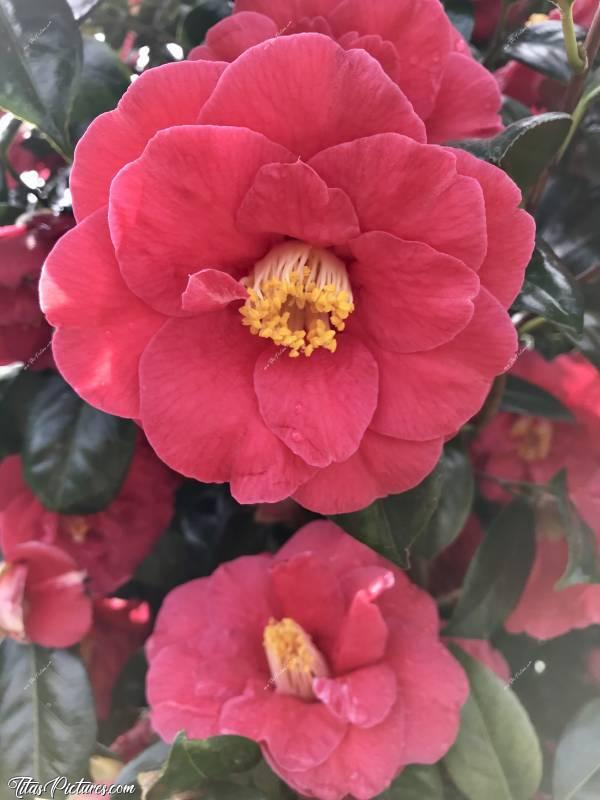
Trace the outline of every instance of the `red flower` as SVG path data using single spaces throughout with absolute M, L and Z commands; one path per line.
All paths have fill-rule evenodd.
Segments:
M 600 377 L 596 369 L 580 356 L 564 355 L 549 363 L 536 353 L 528 353 L 520 359 L 513 371 L 518 376 L 542 387 L 561 400 L 574 416 L 573 423 L 509 414 L 499 414 L 485 429 L 475 444 L 474 452 L 477 465 L 483 474 L 515 482 L 546 483 L 562 470 L 566 470 L 569 495 L 578 511 L 595 532 L 600 547 L 600 466 L 597 455 L 600 444 Z M 517 606 L 506 622 L 506 629 L 513 633 L 523 632 L 540 639 L 547 639 L 577 628 L 600 622 L 600 585 L 577 584 L 558 591 L 555 586 L 567 567 L 568 549 L 558 511 L 553 504 L 545 504 L 538 510 L 536 526 L 536 557 L 524 591 Z M 508 499 L 505 490 L 491 479 L 484 480 L 481 487 L 491 499 L 502 501 Z
M 151 630 L 150 610 L 147 603 L 136 600 L 126 600 L 118 598 L 106 598 L 95 601 L 93 611 L 93 622 L 91 631 L 82 643 L 81 652 L 87 667 L 95 699 L 98 717 L 104 719 L 109 716 L 113 688 L 121 672 L 129 659 L 143 644 Z
M 468 47 L 450 23 L 441 4 L 436 0 L 380 0 L 376 3 L 363 0 L 236 0 L 234 13 L 209 30 L 205 44 L 193 49 L 188 58 L 230 62 L 241 55 L 247 48 L 274 37 L 312 31 L 330 36 L 346 49 L 364 49 L 378 61 L 386 73 L 402 90 L 426 125 L 428 142 L 438 143 L 467 137 L 490 136 L 502 129 L 499 117 L 500 96 L 492 76 L 472 57 Z
M 19 361 L 27 362 L 35 369 L 47 367 L 51 361 L 50 354 L 51 330 L 45 320 L 39 305 L 37 285 L 43 262 L 55 242 L 75 222 L 70 215 L 58 217 L 49 212 L 42 212 L 14 225 L 0 227 L 0 366 Z
M 91 591 L 95 594 L 105 594 L 114 590 L 128 580 L 139 563 L 150 551 L 154 543 L 167 526 L 172 513 L 175 478 L 154 455 L 145 443 L 140 441 L 125 481 L 118 495 L 104 511 L 88 515 L 62 515 L 45 509 L 22 479 L 20 458 L 16 456 L 7 457 L 0 465 L 0 534 L 5 542 L 13 546 L 31 541 L 37 541 L 56 546 L 72 557 L 80 568 L 89 574 Z
M 91 622 L 91 602 L 84 589 L 85 573 L 77 569 L 76 562 L 59 548 L 38 542 L 14 544 L 0 530 L 0 548 L 5 560 L 0 563 L 0 637 L 8 636 L 22 642 L 29 641 L 47 647 L 68 647 L 79 641 L 88 630 Z
M 407 763 L 434 763 L 444 755 L 456 737 L 468 686 L 463 672 L 439 640 L 437 611 L 430 597 L 408 581 L 403 572 L 329 522 L 318 521 L 304 527 L 275 555 L 243 557 L 222 566 L 211 576 L 176 588 L 166 599 L 147 647 L 150 666 L 147 687 L 153 727 L 169 741 L 183 728 L 191 738 L 236 733 L 258 741 L 269 764 L 296 792 L 323 800 L 339 800 L 349 794 L 360 800 L 366 800 L 381 792 Z
M 437 461 L 443 442 L 480 408 L 494 377 L 510 364 L 516 349 L 515 331 L 505 310 L 517 294 L 533 244 L 533 221 L 518 207 L 520 192 L 502 171 L 461 151 L 423 144 L 423 125 L 400 90 L 364 50 L 344 51 L 327 36 L 304 34 L 274 39 L 247 51 L 230 65 L 205 61 L 184 62 L 150 70 L 132 85 L 117 109 L 95 120 L 78 145 L 71 185 L 79 225 L 59 243 L 47 262 L 42 280 L 43 307 L 57 328 L 53 350 L 61 373 L 89 402 L 109 412 L 138 419 L 159 456 L 177 471 L 205 482 L 230 482 L 233 494 L 240 502 L 276 502 L 291 495 L 304 506 L 324 512 L 349 511 L 419 483 Z

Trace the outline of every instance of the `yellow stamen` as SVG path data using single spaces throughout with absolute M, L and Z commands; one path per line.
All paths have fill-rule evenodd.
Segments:
M 510 431 L 510 437 L 517 442 L 517 454 L 524 460 L 530 462 L 541 461 L 547 457 L 552 446 L 553 430 L 552 424 L 547 420 L 528 417 L 521 417 L 515 422 Z
M 530 26 L 542 23 L 547 21 L 551 18 L 547 14 L 539 13 L 532 13 L 525 23 L 526 26 Z
M 91 527 L 90 523 L 82 516 L 72 516 L 66 522 L 66 529 L 69 535 L 73 538 L 75 542 L 79 543 L 83 542 Z
M 354 310 L 352 291 L 344 263 L 330 251 L 297 241 L 288 241 L 274 247 L 262 260 L 256 263 L 249 276 L 242 281 L 247 288 L 248 299 L 240 309 L 243 324 L 255 335 L 272 340 L 276 345 L 288 348 L 290 357 L 298 357 L 301 352 L 308 357 L 317 349 L 322 347 L 334 353 L 337 347 L 336 334 L 344 330 L 345 321 Z
M 313 677 L 329 677 L 329 671 L 323 656 L 315 646 L 310 636 L 292 618 L 284 618 L 279 621 L 271 619 L 264 631 L 263 642 L 272 677 L 268 685 L 273 685 L 278 692 L 295 696 L 308 700 L 316 698 L 312 687 Z

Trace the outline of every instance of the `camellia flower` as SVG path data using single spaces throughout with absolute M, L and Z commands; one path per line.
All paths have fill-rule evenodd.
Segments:
M 344 50 L 327 36 L 309 33 L 277 38 L 251 48 L 230 65 L 206 61 L 183 62 L 149 70 L 132 85 L 115 111 L 97 117 L 77 146 L 71 186 L 78 226 L 59 242 L 46 263 L 41 286 L 42 304 L 56 331 L 52 348 L 60 371 L 77 391 L 91 403 L 111 413 L 138 419 L 158 455 L 176 471 L 204 482 L 228 482 L 239 502 L 276 502 L 292 495 L 300 505 L 326 513 L 355 510 L 382 496 L 406 490 L 420 482 L 434 467 L 444 441 L 481 407 L 494 377 L 509 366 L 517 349 L 515 332 L 506 310 L 518 292 L 533 245 L 533 221 L 519 206 L 520 192 L 503 172 L 463 151 L 426 145 L 423 124 L 400 89 L 365 50 Z
M 483 474 L 482 489 L 488 497 L 501 501 L 507 500 L 507 493 L 492 477 L 514 482 L 547 483 L 562 470 L 566 470 L 568 493 L 578 512 L 592 529 L 600 546 L 600 466 L 597 455 L 600 438 L 600 377 L 596 369 L 581 356 L 563 355 L 549 363 L 533 351 L 522 357 L 514 368 L 515 374 L 541 387 L 558 398 L 574 417 L 572 422 L 501 413 L 484 429 L 474 448 L 476 464 Z M 555 586 L 565 571 L 568 563 L 568 547 L 559 513 L 553 501 L 549 498 L 539 505 L 536 516 L 536 557 L 526 585 L 518 604 L 506 622 L 506 629 L 514 633 L 524 632 L 540 639 L 547 639 L 577 628 L 600 622 L 600 585 L 578 584 L 559 589 Z
M 150 664 L 147 686 L 152 725 L 169 742 L 182 729 L 193 739 L 219 734 L 239 734 L 257 741 L 271 767 L 298 793 L 323 800 L 340 800 L 350 794 L 358 800 L 366 800 L 382 792 L 407 763 L 434 763 L 446 753 L 456 736 L 468 687 L 463 671 L 439 640 L 437 610 L 431 598 L 407 579 L 406 574 L 329 522 L 317 521 L 303 527 L 277 554 L 242 557 L 219 567 L 213 575 L 178 587 L 165 600 L 146 648 Z
M 467 137 L 490 136 L 502 129 L 498 112 L 502 101 L 493 77 L 472 56 L 466 43 L 450 23 L 442 4 L 437 0 L 339 0 L 236 0 L 233 15 L 219 22 L 208 31 L 205 43 L 190 52 L 189 58 L 229 62 L 235 59 L 249 47 L 274 37 L 312 31 L 332 37 L 345 49 L 364 49 L 378 61 L 386 73 L 403 91 L 426 126 L 428 142 L 439 143 Z
M 51 332 L 39 306 L 37 285 L 43 262 L 56 240 L 75 223 L 71 215 L 56 216 L 50 212 L 42 212 L 19 221 L 14 225 L 0 226 L 0 366 L 19 361 L 28 362 L 34 368 L 43 368 L 49 365 Z
M 95 594 L 106 594 L 126 582 L 166 527 L 172 514 L 176 478 L 154 455 L 146 443 L 140 440 L 126 478 L 119 493 L 107 508 L 98 513 L 86 515 L 62 515 L 46 509 L 23 480 L 19 456 L 9 456 L 0 465 L 0 535 L 14 546 L 31 541 L 44 542 L 58 547 L 70 556 L 89 576 L 91 592 Z
M 85 591 L 85 572 L 79 570 L 74 560 L 59 548 L 40 542 L 29 542 L 16 545 L 0 531 L 0 546 L 4 559 L 0 564 L 0 637 L 7 636 L 22 642 L 30 641 L 46 647 L 68 647 L 76 643 L 85 635 L 91 624 L 91 601 Z
M 81 654 L 87 668 L 95 700 L 98 717 L 102 719 L 107 718 L 110 712 L 112 693 L 115 683 L 130 657 L 141 648 L 151 629 L 150 609 L 147 603 L 137 600 L 128 600 L 113 597 L 98 599 L 94 602 L 92 627 L 81 646 Z

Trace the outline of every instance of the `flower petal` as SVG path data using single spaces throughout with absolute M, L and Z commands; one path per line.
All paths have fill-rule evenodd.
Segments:
M 426 121 L 428 141 L 436 144 L 469 137 L 485 137 L 492 136 L 503 129 L 499 113 L 501 105 L 501 97 L 497 82 L 492 74 L 485 69 L 469 54 L 452 53 L 446 63 L 442 81 L 436 98 L 434 107 Z
M 424 243 L 403 241 L 386 233 L 374 232 L 363 235 L 351 243 L 350 248 L 357 261 L 351 268 L 352 285 L 358 287 L 355 297 L 356 315 L 367 330 L 369 337 L 379 345 L 395 352 L 407 353 L 430 350 L 451 340 L 469 324 L 474 312 L 473 301 L 479 291 L 478 275 L 455 258 L 440 253 Z
M 429 474 L 439 459 L 443 442 L 442 438 L 419 442 L 412 442 L 381 435 L 370 429 L 365 433 L 358 451 L 345 462 L 333 464 L 321 470 L 297 490 L 293 496 L 296 501 L 305 507 L 323 514 L 345 513 L 362 509 L 378 498 L 405 491 L 415 486 Z
M 284 442 L 289 449 L 310 464 L 323 467 L 335 461 L 346 461 L 357 449 L 376 408 L 378 388 L 378 376 L 376 364 L 368 349 L 356 338 L 346 334 L 341 336 L 335 354 L 320 348 L 309 357 L 290 358 L 285 356 L 273 362 L 271 348 L 262 352 L 256 363 L 254 384 L 261 414 L 269 429 Z
M 360 233 L 356 213 L 347 195 L 341 189 L 330 189 L 311 167 L 300 161 L 293 164 L 269 164 L 260 169 L 239 210 L 237 219 L 240 227 L 248 232 L 275 233 L 323 246 L 343 244 Z
M 247 291 L 241 284 L 225 272 L 214 269 L 204 269 L 190 275 L 185 291 L 182 296 L 182 306 L 185 311 L 202 312 L 217 310 L 236 300 L 243 300 L 247 298 Z
M 308 158 L 321 150 L 336 144 L 382 131 L 397 131 L 424 142 L 423 125 L 402 93 L 385 74 L 377 62 L 363 51 L 343 51 L 334 41 L 320 34 L 307 33 L 276 38 L 246 51 L 225 72 L 210 100 L 200 113 L 199 121 L 205 124 L 228 125 L 247 127 L 264 134 L 304 158 Z
M 141 390 L 141 420 L 149 441 L 161 459 L 179 472 L 204 482 L 231 482 L 232 493 L 242 502 L 274 502 L 286 498 L 315 471 L 294 455 L 266 427 L 260 416 L 252 384 L 254 365 L 263 345 L 243 327 L 238 312 L 228 308 L 222 311 L 206 313 L 194 319 L 173 319 L 164 325 L 146 350 L 140 366 Z
M 274 21 L 263 14 L 249 11 L 234 14 L 225 18 L 209 28 L 203 44 L 198 47 L 192 49 L 188 55 L 188 60 L 209 59 L 215 61 L 231 62 L 241 55 L 245 50 L 277 35 L 278 29 Z
M 370 728 L 382 722 L 388 715 L 397 698 L 397 686 L 395 674 L 391 668 L 384 664 L 379 664 L 357 670 L 348 675 L 335 678 L 318 678 L 313 680 L 313 687 L 317 698 L 327 706 L 336 717 L 360 728 Z
M 157 133 L 140 158 L 119 173 L 111 188 L 109 223 L 122 275 L 133 292 L 158 310 L 171 314 L 181 313 L 181 298 L 190 275 L 205 267 L 222 269 L 240 276 L 267 250 L 274 237 L 244 233 L 235 228 L 236 213 L 260 166 L 267 162 L 293 160 L 293 156 L 261 135 L 245 129 L 207 126 L 180 126 Z
M 326 182 L 328 186 L 341 188 L 351 199 L 363 231 L 383 231 L 405 240 L 422 242 L 461 261 L 474 270 L 479 270 L 486 253 L 487 239 L 483 193 L 477 181 L 459 176 L 454 151 L 420 144 L 397 134 L 386 133 L 372 136 L 330 148 L 311 159 L 310 164 Z
M 59 328 L 53 339 L 53 351 L 58 368 L 71 385 L 90 403 L 109 413 L 136 418 L 139 414 L 138 364 L 142 352 L 165 318 L 140 301 L 129 290 L 120 275 L 108 229 L 106 207 L 93 213 L 60 239 L 47 259 L 40 282 L 41 305 L 49 321 Z
M 436 349 L 421 353 L 397 354 L 383 348 L 372 348 L 380 366 L 380 400 L 370 427 L 380 433 L 420 441 L 454 434 L 456 430 L 480 409 L 494 378 L 510 366 L 517 350 L 517 336 L 511 321 L 499 303 L 483 288 L 475 303 L 475 313 L 469 325 L 451 341 Z
M 111 181 L 122 167 L 139 157 L 147 143 L 157 131 L 174 126 L 194 123 L 200 110 L 212 92 L 227 64 L 219 63 L 182 61 L 157 67 L 143 73 L 129 88 L 114 111 L 104 113 L 93 121 L 78 144 L 70 177 L 74 214 L 79 221 L 107 203 Z

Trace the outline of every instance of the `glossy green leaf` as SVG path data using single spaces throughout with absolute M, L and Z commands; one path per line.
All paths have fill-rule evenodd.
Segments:
M 451 142 L 452 146 L 464 149 L 476 156 L 500 167 L 516 182 L 524 193 L 534 185 L 539 176 L 555 157 L 569 131 L 571 124 L 571 115 L 558 112 L 549 112 L 520 119 L 508 126 L 503 132 L 489 140 L 473 139 Z
M 347 514 L 335 515 L 331 518 L 353 536 L 394 563 L 404 568 L 410 568 L 410 554 L 412 546 L 425 529 L 431 518 L 439 501 L 443 477 L 443 468 L 439 464 L 434 471 L 420 484 L 412 490 L 376 501 L 363 510 Z
M 491 525 L 468 568 L 460 597 L 449 623 L 444 631 L 444 635 L 471 638 L 489 638 L 502 624 L 517 602 L 525 585 L 534 558 L 534 514 L 530 503 L 522 498 L 517 498 L 502 509 Z
M 561 421 L 572 422 L 573 417 L 570 411 L 558 399 L 548 392 L 535 384 L 513 375 L 508 375 L 501 405 L 503 411 L 524 415 L 548 418 Z
M 183 22 L 182 31 L 184 42 L 189 47 L 195 47 L 203 42 L 207 32 L 211 27 L 230 14 L 231 10 L 227 0 L 201 0 L 186 16 Z
M 387 790 L 373 800 L 444 800 L 444 791 L 440 767 L 435 765 L 412 765 L 405 768 L 400 775 Z
M 51 650 L 30 644 L 20 644 L 10 639 L 5 639 L 0 645 L 0 785 L 6 787 L 10 778 L 16 776 L 29 776 L 41 784 L 62 775 L 78 780 L 87 773 L 88 758 L 94 749 L 96 740 L 96 722 L 94 704 L 85 668 L 78 657 L 66 650 Z
M 557 746 L 554 762 L 553 785 L 553 800 L 597 800 L 600 796 L 600 699 L 594 699 L 587 704 L 568 725 Z
M 117 103 L 130 84 L 130 73 L 113 50 L 104 43 L 87 36 L 83 38 L 83 64 L 78 92 L 75 98 L 70 118 L 70 132 L 73 141 L 78 141 L 90 123 L 97 116 L 116 107 Z
M 33 124 L 49 137 L 64 154 L 70 155 L 71 149 L 67 128 L 68 118 L 75 95 L 81 66 L 82 54 L 81 36 L 68 3 L 64 0 L 0 0 L 0 39 L 3 43 L 0 53 L 0 106 L 16 116 Z
M 544 22 L 519 29 L 509 39 L 504 48 L 504 54 L 549 77 L 565 83 L 571 78 L 572 72 L 567 59 L 561 23 L 557 19 Z M 575 26 L 578 39 L 582 41 L 585 36 L 585 29 Z
M 517 121 L 531 116 L 531 109 L 513 98 L 503 95 L 502 100 L 501 115 L 503 124 L 507 126 Z
M 577 337 L 571 336 L 571 340 L 577 348 L 596 368 L 600 370 L 600 312 L 596 311 L 586 311 L 584 315 L 583 335 Z
M 102 510 L 109 504 L 118 492 L 126 475 L 133 453 L 137 430 L 134 422 L 106 414 L 88 405 L 58 376 L 51 377 L 32 403 L 25 430 L 22 455 L 25 479 L 46 508 L 63 513 L 89 514 Z
M 172 744 L 166 761 L 159 773 L 148 782 L 144 788 L 144 800 L 168 800 L 174 794 L 205 786 L 212 781 L 217 781 L 236 773 L 246 772 L 254 767 L 261 759 L 260 748 L 256 743 L 239 736 L 217 736 L 202 740 L 189 740 L 181 731 Z
M 457 442 L 446 446 L 441 462 L 442 474 L 441 494 L 433 515 L 425 531 L 415 542 L 415 553 L 429 559 L 433 558 L 451 544 L 462 530 L 472 508 L 474 493 L 474 476 L 469 456 Z
M 564 573 L 556 585 L 557 590 L 573 585 L 583 583 L 600 583 L 600 566 L 597 553 L 596 537 L 592 529 L 578 513 L 568 495 L 566 473 L 563 469 L 548 485 L 548 489 L 554 493 L 558 503 L 558 509 L 568 547 L 568 562 Z
M 462 710 L 460 730 L 456 741 L 444 759 L 444 763 L 452 779 L 468 800 L 532 800 L 539 785 L 542 773 L 542 755 L 537 737 L 527 713 L 511 689 L 491 671 L 457 647 L 452 647 L 453 653 L 466 671 L 470 687 L 470 695 Z
M 540 241 L 536 247 L 526 271 L 524 284 L 514 307 L 543 317 L 577 336 L 582 333 L 584 305 L 582 292 L 574 277 L 548 245 Z
M 16 453 L 21 449 L 24 431 L 30 407 L 38 393 L 45 384 L 47 378 L 44 374 L 25 369 L 21 366 L 1 368 L 3 373 L 0 379 L 0 459 L 11 453 Z

